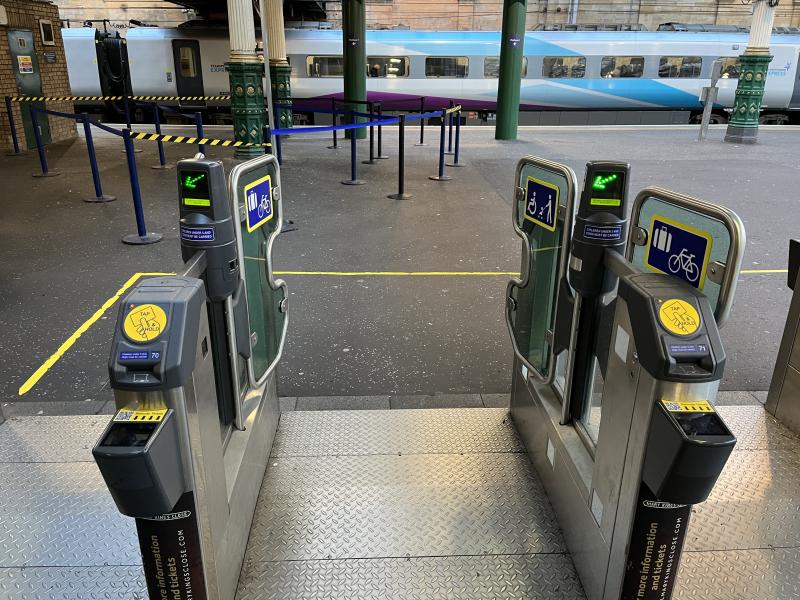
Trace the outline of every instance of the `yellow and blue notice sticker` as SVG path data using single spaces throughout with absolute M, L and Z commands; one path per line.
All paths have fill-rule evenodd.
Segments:
M 272 181 L 270 175 L 267 175 L 245 185 L 243 190 L 246 209 L 246 223 L 248 232 L 254 231 L 273 218 L 274 214 L 272 198 Z
M 711 235 L 707 232 L 658 214 L 654 214 L 651 220 L 647 247 L 644 263 L 650 270 L 678 277 L 699 290 L 704 288 L 708 263 L 710 258 L 713 241 Z
M 559 189 L 557 185 L 529 176 L 526 185 L 524 218 L 550 231 L 555 231 L 559 202 Z

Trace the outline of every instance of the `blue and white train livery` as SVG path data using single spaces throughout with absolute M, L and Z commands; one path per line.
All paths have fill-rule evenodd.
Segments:
M 726 119 L 724 109 L 732 107 L 739 72 L 738 57 L 748 44 L 744 33 L 645 32 L 566 32 L 528 32 L 525 36 L 520 111 L 700 111 L 700 88 L 709 84 L 713 60 L 722 59 L 723 69 L 716 114 L 717 121 Z M 439 108 L 445 100 L 455 99 L 467 109 L 486 113 L 495 110 L 499 68 L 500 32 L 380 31 L 367 32 L 367 87 L 370 100 L 383 101 L 386 107 L 402 107 L 402 102 L 425 95 L 428 108 Z M 132 93 L 136 95 L 217 95 L 227 93 L 229 86 L 224 66 L 229 48 L 225 30 L 180 27 L 175 29 L 138 28 L 127 31 L 127 45 Z M 342 97 L 342 31 L 324 30 L 286 30 L 287 52 L 292 71 L 293 96 L 299 109 L 317 107 L 332 97 Z M 764 100 L 764 122 L 787 122 L 792 111 L 800 108 L 800 81 L 798 77 L 799 35 L 773 35 L 770 50 L 774 57 L 770 66 Z M 63 30 L 71 82 L 74 95 L 103 95 L 98 75 L 86 69 L 86 57 L 93 52 L 95 29 L 84 28 Z

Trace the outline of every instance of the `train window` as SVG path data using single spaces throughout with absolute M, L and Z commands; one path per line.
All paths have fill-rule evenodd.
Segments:
M 698 56 L 688 56 L 684 57 L 676 56 L 666 56 L 660 58 L 659 67 L 659 77 L 664 78 L 699 78 L 702 66 L 702 58 Z
M 409 57 L 377 56 L 367 56 L 367 76 L 378 78 L 400 78 L 408 76 Z
M 565 57 L 544 57 L 542 75 L 546 78 L 582 78 L 585 76 L 586 64 L 586 57 L 567 56 Z
M 426 77 L 435 78 L 439 77 L 448 78 L 466 78 L 468 73 L 468 68 L 469 62 L 467 57 L 427 57 L 425 63 L 425 71 Z
M 721 63 L 721 78 L 726 79 L 738 79 L 741 68 L 740 60 L 739 57 L 723 57 L 719 59 Z
M 197 70 L 193 48 L 189 46 L 181 46 L 179 50 L 180 66 L 180 73 L 181 77 L 189 78 L 193 78 L 197 76 Z
M 499 78 L 499 57 L 486 57 L 484 60 L 484 78 Z M 523 56 L 522 63 L 521 75 L 523 78 L 527 76 L 528 64 L 528 58 Z
M 607 56 L 602 58 L 601 67 L 601 78 L 637 78 L 642 77 L 644 68 L 644 57 L 638 56 L 619 56 L 615 57 Z
M 306 62 L 307 64 L 307 77 L 343 77 L 344 69 L 343 56 L 307 56 Z

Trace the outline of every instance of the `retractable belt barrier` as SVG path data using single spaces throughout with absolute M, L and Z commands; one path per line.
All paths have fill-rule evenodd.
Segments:
M 581 194 L 574 172 L 568 166 L 530 156 L 517 165 L 512 224 L 523 241 L 523 276 L 508 283 L 506 317 L 515 356 L 510 412 L 548 493 L 588 600 L 668 600 L 672 597 L 693 504 L 706 501 L 737 441 L 713 405 L 727 358 L 717 329 L 724 323 L 732 303 L 745 241 L 741 219 L 725 208 L 659 188 L 642 189 L 628 211 L 629 166 L 624 163 L 588 162 Z

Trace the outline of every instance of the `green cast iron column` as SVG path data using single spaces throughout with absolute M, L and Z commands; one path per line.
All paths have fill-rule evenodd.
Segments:
M 263 131 L 267 121 L 264 106 L 263 86 L 262 81 L 263 65 L 259 62 L 229 62 L 225 64 L 229 73 L 231 96 L 231 107 L 234 129 L 234 140 L 253 143 L 263 143 Z M 266 149 L 259 147 L 240 147 L 235 149 L 235 157 L 240 158 L 247 158 L 263 154 Z
M 725 141 L 733 143 L 754 144 L 757 140 L 760 110 L 762 102 L 769 64 L 772 59 L 769 52 L 769 46 L 776 9 L 780 0 L 753 0 L 753 13 L 747 49 L 740 59 L 741 65 L 731 120 L 726 131 Z
M 270 69 L 272 92 L 272 97 L 274 105 L 291 105 L 292 101 L 290 81 L 291 71 L 291 67 L 287 64 L 273 64 L 270 62 L 269 70 Z M 282 107 L 277 107 L 275 110 L 276 115 L 275 122 L 275 128 L 288 128 L 292 127 L 292 108 Z
M 367 101 L 366 85 L 366 27 L 365 0 L 343 0 L 342 5 L 343 47 L 344 71 L 344 95 L 347 100 Z M 358 139 L 366 137 L 366 128 L 347 131 L 348 137 L 355 130 Z M 366 112 L 366 104 L 353 104 L 349 108 L 361 112 Z M 356 122 L 361 122 L 365 119 L 356 117 Z
M 760 109 L 762 103 L 769 64 L 773 57 L 769 55 L 744 54 L 740 57 L 741 63 L 740 74 L 736 91 L 734 105 L 731 117 L 725 136 L 725 142 L 748 144 L 756 143 L 758 133 Z
M 291 87 L 290 83 L 291 69 L 287 60 L 284 24 L 283 0 L 261 0 L 265 6 L 266 13 L 263 21 L 268 29 L 267 42 L 268 53 L 265 52 L 265 58 L 269 58 L 269 70 L 271 86 L 271 98 L 272 104 L 291 105 Z M 279 128 L 292 128 L 292 108 L 273 108 L 274 127 Z
M 499 140 L 513 140 L 517 138 L 519 103 L 520 105 L 520 91 L 526 15 L 526 0 L 504 0 L 497 105 L 496 127 L 495 138 Z

